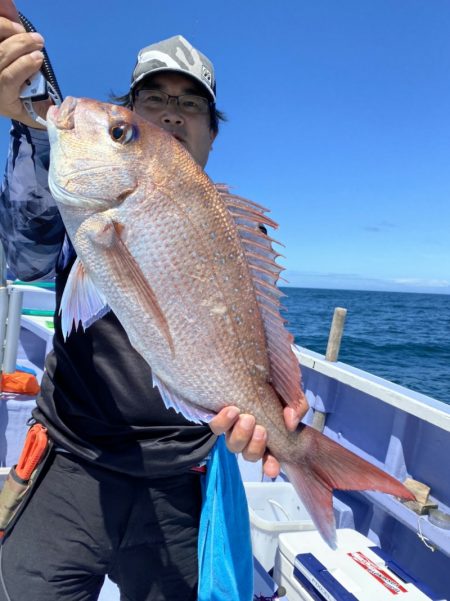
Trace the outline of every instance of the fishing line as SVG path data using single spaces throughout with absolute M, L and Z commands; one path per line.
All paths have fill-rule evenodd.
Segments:
M 430 540 L 422 533 L 421 524 L 421 519 L 425 518 L 423 516 L 418 516 L 417 525 L 418 523 L 418 532 L 416 533 L 418 537 L 428 549 L 434 552 L 436 549 L 433 545 L 428 542 Z

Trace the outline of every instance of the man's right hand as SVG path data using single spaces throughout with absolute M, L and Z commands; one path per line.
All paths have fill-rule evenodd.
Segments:
M 20 99 L 20 92 L 26 80 L 39 70 L 43 62 L 43 53 L 44 39 L 37 33 L 27 33 L 22 25 L 0 16 L 0 115 L 17 120 L 29 126 L 36 128 L 44 128 L 29 116 Z M 35 111 L 45 119 L 48 108 L 52 105 L 52 101 L 50 99 L 33 103 Z

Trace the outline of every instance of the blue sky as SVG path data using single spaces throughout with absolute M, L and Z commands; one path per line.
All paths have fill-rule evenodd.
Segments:
M 230 117 L 217 139 L 207 170 L 213 180 L 230 184 L 236 192 L 266 206 L 280 226 L 275 237 L 284 243 L 286 278 L 294 286 L 450 293 L 450 1 L 441 0 L 245 0 L 180 2 L 81 0 L 74 2 L 22 0 L 16 4 L 46 38 L 46 46 L 64 94 L 106 100 L 110 90 L 125 93 L 138 48 L 180 32 L 214 61 L 218 80 L 218 105 Z M 5 162 L 9 122 L 0 119 L 0 164 Z

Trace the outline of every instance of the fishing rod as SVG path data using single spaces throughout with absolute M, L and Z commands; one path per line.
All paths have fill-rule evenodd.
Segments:
M 47 52 L 45 48 L 42 49 L 44 57 L 43 64 L 40 70 L 31 79 L 26 81 L 24 86 L 21 91 L 20 97 L 25 108 L 32 119 L 46 127 L 46 121 L 39 116 L 35 111 L 33 106 L 33 102 L 46 99 L 50 97 L 54 104 L 58 106 L 62 103 L 62 94 Z M 36 30 L 31 22 L 20 12 L 18 12 L 19 19 L 27 32 L 36 32 Z

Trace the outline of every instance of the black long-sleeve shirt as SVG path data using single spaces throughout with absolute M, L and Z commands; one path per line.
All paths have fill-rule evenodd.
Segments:
M 165 406 L 157 389 L 152 387 L 151 368 L 132 347 L 125 332 L 112 311 L 84 331 L 80 328 L 64 341 L 59 316 L 60 300 L 75 254 L 65 232 L 64 226 L 48 187 L 49 143 L 46 131 L 31 129 L 14 121 L 7 165 L 0 195 L 0 239 L 4 246 L 9 267 L 16 276 L 27 281 L 56 276 L 56 304 L 54 349 L 48 356 L 34 417 L 46 426 L 53 440 L 66 450 L 115 470 L 142 476 L 157 477 L 181 472 L 203 460 L 216 440 L 208 426 L 195 425 Z

